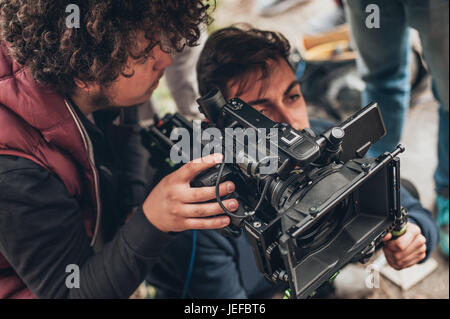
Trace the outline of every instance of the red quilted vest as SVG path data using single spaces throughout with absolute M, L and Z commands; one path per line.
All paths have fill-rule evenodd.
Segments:
M 69 194 L 79 200 L 88 236 L 95 238 L 101 212 L 98 184 L 98 175 L 94 165 L 93 157 L 89 139 L 71 105 L 59 94 L 38 84 L 32 77 L 26 68 L 14 62 L 10 55 L 6 44 L 0 41 L 0 155 L 13 155 L 25 158 L 33 161 L 59 177 L 63 182 Z M 14 271 L 4 256 L 0 252 L 0 298 L 33 298 L 34 296 Z

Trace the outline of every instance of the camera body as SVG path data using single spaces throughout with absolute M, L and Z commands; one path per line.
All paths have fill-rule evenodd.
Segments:
M 394 229 L 403 229 L 406 222 L 407 212 L 400 206 L 400 162 L 397 155 L 405 150 L 400 146 L 391 153 L 386 153 L 378 158 L 364 158 L 369 147 L 385 135 L 385 127 L 377 104 L 369 105 L 342 123 L 317 136 L 309 129 L 298 131 L 287 124 L 274 122 L 239 99 L 233 99 L 226 102 L 219 91 L 214 91 L 197 101 L 208 120 L 201 125 L 218 129 L 226 136 L 218 143 L 225 147 L 227 136 L 232 141 L 224 151 L 229 160 L 198 175 L 190 184 L 194 187 L 214 186 L 225 180 L 232 180 L 236 186 L 236 191 L 228 197 L 238 198 L 239 210 L 233 213 L 225 211 L 231 218 L 231 225 L 218 231 L 229 236 L 240 236 L 241 229 L 245 229 L 259 270 L 273 283 L 284 283 L 290 286 L 292 298 L 308 298 L 325 282 L 334 278 L 338 271 L 350 262 L 366 261 L 382 243 L 382 238 Z M 160 168 L 162 177 L 180 167 L 184 163 L 173 163 L 169 155 L 176 145 L 170 138 L 173 131 L 182 127 L 193 134 L 194 126 L 180 115 L 168 115 L 142 132 L 144 145 L 150 151 L 150 165 Z M 269 135 L 256 138 L 256 144 L 264 146 L 251 153 L 252 140 L 230 136 L 230 128 L 252 129 L 270 131 Z M 275 164 L 269 173 L 262 173 L 270 161 Z M 183 158 L 191 160 L 193 156 L 185 154 Z M 199 141 L 203 147 L 210 141 Z

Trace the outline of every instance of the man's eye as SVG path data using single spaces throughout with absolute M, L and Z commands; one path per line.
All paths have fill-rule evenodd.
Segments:
M 138 64 L 142 65 L 146 63 L 150 57 L 150 55 L 146 55 L 142 57 L 137 60 L 137 64 Z
M 161 50 L 166 53 L 168 54 L 172 54 L 173 52 L 173 47 L 169 45 L 161 45 Z
M 259 112 L 264 114 L 268 112 L 267 111 L 266 109 L 260 109 Z
M 293 95 L 289 96 L 290 101 L 294 101 L 298 100 L 301 96 L 298 94 Z
M 146 62 L 150 59 L 154 59 L 155 57 L 152 51 L 150 52 L 149 52 L 138 59 L 137 62 L 139 64 L 143 64 L 148 63 Z

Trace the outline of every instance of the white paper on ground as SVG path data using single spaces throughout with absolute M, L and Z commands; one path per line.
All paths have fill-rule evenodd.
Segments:
M 424 279 L 429 275 L 435 270 L 437 269 L 438 265 L 437 261 L 433 258 L 429 258 L 425 263 L 421 264 L 417 264 L 411 267 L 401 270 L 396 270 L 387 264 L 383 265 L 380 270 L 380 273 L 385 277 L 401 288 L 403 290 L 407 290 L 414 286 Z

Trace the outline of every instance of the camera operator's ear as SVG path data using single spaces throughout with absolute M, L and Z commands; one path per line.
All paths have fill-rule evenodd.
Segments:
M 79 88 L 83 90 L 88 90 L 88 84 L 83 81 L 76 78 L 75 77 L 74 82 L 78 88 Z
M 208 93 L 197 100 L 199 107 L 200 112 L 204 114 L 207 119 L 216 124 L 220 116 L 221 110 L 226 103 L 226 101 L 221 91 L 217 87 Z

